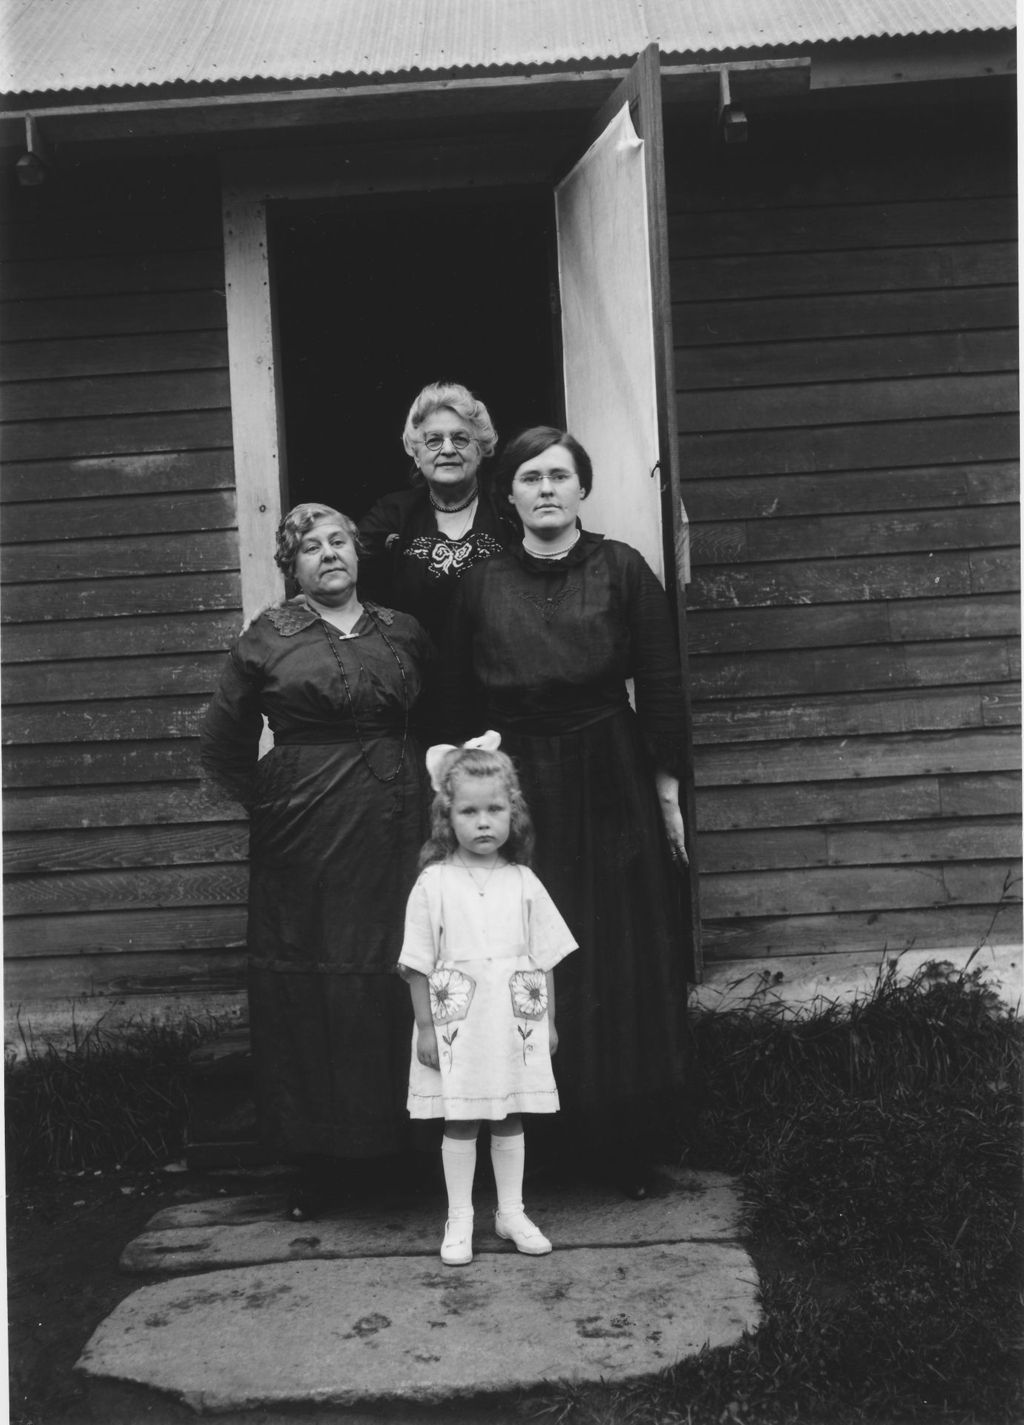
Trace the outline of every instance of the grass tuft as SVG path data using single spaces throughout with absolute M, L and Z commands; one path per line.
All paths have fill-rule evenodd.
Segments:
M 750 1249 L 761 1270 L 763 1323 L 737 1344 L 683 1362 L 657 1379 L 630 1387 L 566 1391 L 539 1404 L 542 1416 L 581 1425 L 627 1420 L 639 1425 L 779 1425 L 802 1421 L 847 1425 L 863 1422 L 1015 1422 L 1024 1417 L 1024 1319 L 1020 1247 L 1023 1027 L 975 972 L 954 973 L 934 964 L 903 982 L 892 967 L 880 977 L 870 997 L 852 1005 L 825 1005 L 798 1016 L 780 1009 L 708 1013 L 693 1019 L 698 1105 L 687 1163 L 737 1172 L 744 1186 Z
M 99 1024 L 86 1031 L 75 1030 L 68 1046 L 25 1041 L 25 1057 L 5 1066 L 5 1115 L 8 1184 L 16 1186 L 39 1174 L 102 1169 L 114 1166 L 147 1167 L 181 1155 L 188 1118 L 188 1060 L 196 1045 L 215 1034 L 220 1026 L 213 1018 L 166 1025 L 140 1022 L 107 1032 Z

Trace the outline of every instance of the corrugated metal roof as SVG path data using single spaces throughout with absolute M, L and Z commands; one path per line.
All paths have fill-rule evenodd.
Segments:
M 664 54 L 679 56 L 755 50 L 863 38 L 1014 29 L 1016 0 L 0 0 L 0 89 L 25 93 L 249 80 L 297 82 L 344 75 L 363 76 L 597 62 L 633 56 L 654 39 Z

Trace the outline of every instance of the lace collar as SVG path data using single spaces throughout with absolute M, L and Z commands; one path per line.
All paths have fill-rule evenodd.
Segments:
M 302 594 L 265 610 L 264 615 L 282 637 L 290 637 L 320 622 L 319 616 L 310 606 Z M 369 601 L 363 601 L 363 615 L 388 626 L 394 623 L 394 610 L 381 607 Z

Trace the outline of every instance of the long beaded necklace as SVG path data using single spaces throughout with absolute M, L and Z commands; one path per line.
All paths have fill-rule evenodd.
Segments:
M 366 767 L 380 784 L 388 784 L 397 779 L 403 768 L 407 744 L 410 720 L 410 701 L 406 672 L 399 654 L 378 620 L 369 609 L 364 609 L 397 663 L 402 680 L 404 721 L 401 747 L 398 762 L 393 772 L 385 775 L 378 772 L 370 760 L 356 713 L 356 709 L 344 663 L 332 638 L 327 621 L 317 612 L 318 620 L 339 669 L 359 744 L 361 757 Z

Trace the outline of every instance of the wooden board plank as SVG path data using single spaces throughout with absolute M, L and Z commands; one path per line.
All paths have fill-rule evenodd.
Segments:
M 1022 797 L 1020 779 L 1011 774 L 976 774 L 940 777 L 938 782 L 941 813 L 944 818 L 957 819 L 994 813 L 1019 815 L 1022 809 Z
M 865 514 L 874 510 L 935 509 L 1014 503 L 1019 493 L 1019 468 L 1016 460 L 974 465 L 936 466 L 834 474 L 807 473 L 793 476 L 730 478 L 726 472 L 703 479 L 691 478 L 684 481 L 683 496 L 688 513 L 693 523 L 835 514 L 843 510 Z
M 1016 596 L 1004 595 L 976 595 L 969 599 L 895 601 L 887 606 L 892 637 L 906 642 L 1015 635 L 1020 633 L 1020 601 Z
M 140 333 L 160 337 L 169 332 L 226 329 L 225 295 L 220 284 L 211 284 L 208 290 L 126 295 L 111 294 L 103 297 L 77 295 L 52 299 L 0 303 L 0 327 L 7 342 L 48 339 L 55 340 Z
M 816 829 L 800 828 L 778 830 L 769 838 L 761 831 L 703 832 L 700 839 L 701 874 L 723 874 L 735 871 L 753 872 L 784 868 L 798 870 L 816 866 L 886 865 L 904 863 L 946 862 L 957 858 L 969 860 L 998 859 L 1007 861 L 1021 854 L 1020 820 L 1009 817 L 974 818 L 963 824 L 920 820 L 904 823 Z
M 971 639 L 945 644 L 901 645 L 799 649 L 696 656 L 690 660 L 691 691 L 696 702 L 709 699 L 763 698 L 782 695 L 796 696 L 894 688 L 939 687 L 1005 681 L 1012 676 L 1011 660 L 1017 644 L 1008 640 Z
M 803 868 L 828 864 L 828 847 L 825 828 L 797 828 L 776 831 L 770 838 L 760 831 L 702 832 L 699 845 L 700 874 L 722 874 L 734 871 L 763 870 L 796 867 Z
M 234 491 L 217 490 L 162 494 L 149 494 L 143 497 L 95 498 L 58 505 L 53 501 L 16 504 L 7 508 L 3 523 L 4 540 L 7 545 L 43 542 L 49 546 L 56 540 L 122 538 L 163 532 L 169 535 L 182 531 L 235 529 L 236 523 Z
M 1020 628 L 1020 600 L 1006 594 L 932 600 L 908 600 L 868 604 L 783 607 L 770 609 L 692 610 L 687 622 L 688 645 L 691 655 L 808 647 L 847 646 L 865 643 L 947 640 L 1015 635 Z
M 7 919 L 4 926 L 5 963 L 29 957 L 81 956 L 83 973 L 91 957 L 101 955 L 171 952 L 241 950 L 245 943 L 246 912 L 243 906 L 207 906 L 191 908 L 179 906 L 167 911 L 143 909 L 120 913 L 109 912 L 84 915 L 33 916 Z M 116 976 L 116 966 L 108 965 L 106 973 Z M 96 965 L 96 974 L 103 974 L 102 968 Z
M 1020 740 L 1013 729 L 971 729 L 955 732 L 823 739 L 774 744 L 769 759 L 755 743 L 695 748 L 695 772 L 697 787 L 788 782 L 812 783 L 867 778 L 917 777 L 1017 770 L 1021 764 Z
M 890 636 L 889 605 L 881 603 L 862 603 L 848 605 L 800 606 L 760 609 L 690 609 L 687 621 L 687 639 L 690 656 L 809 647 L 842 646 L 886 642 Z
M 4 965 L 5 1001 L 12 1019 L 21 1005 L 31 1008 L 30 1023 L 37 1023 L 39 1003 L 56 1002 L 62 1005 L 68 1020 L 75 1004 L 88 1010 L 96 1000 L 114 1003 L 182 994 L 244 992 L 246 977 L 245 954 L 237 948 L 224 949 L 215 944 L 168 951 L 137 952 L 129 948 L 114 954 L 78 954 L 66 952 L 54 958 L 9 958 Z M 243 932 L 229 922 L 222 928 L 233 938 L 228 943 L 236 946 Z
M 176 783 L 103 786 L 74 786 L 55 791 L 8 789 L 3 802 L 3 822 L 5 835 L 20 832 L 97 828 L 168 826 L 184 824 L 219 822 L 246 823 L 246 815 L 239 805 L 230 801 L 211 785 L 197 780 L 197 769 L 193 769 L 193 777 Z
M 54 341 L 0 342 L 0 383 L 21 383 L 48 379 L 91 378 L 177 371 L 193 371 L 227 368 L 227 335 L 221 328 L 204 331 L 93 337 Z
M 966 861 L 1009 861 L 1021 854 L 1021 831 L 1019 819 L 1010 815 L 973 817 L 960 821 L 915 821 L 902 824 L 827 828 L 827 862 L 834 866 Z
M 985 196 L 970 201 L 930 200 L 881 203 L 866 201 L 860 204 L 767 207 L 758 212 L 756 222 L 745 221 L 736 212 L 717 210 L 677 213 L 670 219 L 669 232 L 672 254 L 685 257 L 838 250 L 862 247 L 902 247 L 926 242 L 936 244 L 1016 239 L 1016 208 L 1010 196 Z
M 884 110 L 874 115 L 862 107 L 851 107 L 846 115 L 822 115 L 820 123 L 808 125 L 805 112 L 763 117 L 770 129 L 754 160 L 733 164 L 723 163 L 711 144 L 694 145 L 686 132 L 669 127 L 666 160 L 671 213 L 692 213 L 722 210 L 772 210 L 779 208 L 918 201 L 962 201 L 1015 194 L 1016 159 L 1013 147 L 1013 123 L 997 105 L 987 112 L 976 109 L 968 125 L 958 105 L 924 105 L 902 108 L 898 124 Z
M 26 623 L 10 626 L 3 636 L 3 660 L 8 664 L 78 658 L 130 657 L 143 654 L 224 651 L 241 631 L 242 621 L 239 612 L 189 611 L 166 616 L 136 617 L 127 616 L 115 619 L 79 620 L 73 623 Z
M 163 656 L 142 656 L 126 659 L 94 659 L 72 662 L 13 665 L 7 669 L 4 682 L 7 705 L 53 702 L 60 704 L 83 700 L 107 699 L 114 689 L 121 700 L 137 697 L 180 696 L 188 694 L 209 694 L 217 685 L 226 660 L 223 653 L 194 653 L 190 652 Z
M 50 704 L 7 708 L 3 720 L 3 742 L 5 746 L 36 746 L 41 744 L 114 742 L 123 739 L 138 741 L 198 737 L 210 699 L 206 694 L 189 698 L 167 697 L 135 697 L 118 701 L 85 701 L 75 705 Z
M 0 607 L 4 623 L 9 627 L 22 622 L 37 624 L 44 620 L 56 622 L 127 617 L 143 614 L 193 614 L 205 610 L 234 610 L 241 624 L 241 599 L 238 571 L 223 573 L 184 573 L 163 577 L 103 578 L 99 581 L 77 580 L 51 584 L 42 592 L 38 584 L 4 585 L 0 591 Z M 0 561 L 0 568 L 6 568 L 6 561 Z
M 64 259 L 74 256 L 81 257 L 124 255 L 138 259 L 158 250 L 182 252 L 191 249 L 215 249 L 221 240 L 216 189 L 201 203 L 193 192 L 186 201 L 159 212 L 142 213 L 122 206 L 108 207 L 98 204 L 94 195 L 88 203 L 89 221 L 75 223 L 73 227 L 51 214 L 37 213 L 35 221 L 4 221 L 0 226 L 0 258 L 4 263 L 21 260 Z
M 130 495 L 151 495 L 193 490 L 230 489 L 234 486 L 233 458 L 230 449 L 165 452 L 4 464 L 3 504 Z
M 65 256 L 59 260 L 21 260 L 5 263 L 5 297 L 7 301 L 105 295 L 121 296 L 127 293 L 163 293 L 215 289 L 223 284 L 223 256 L 219 246 L 199 251 L 148 251 L 142 254 L 126 254 L 115 256 Z
M 858 950 L 894 953 L 907 948 L 922 949 L 971 946 L 981 944 L 1019 944 L 1021 940 L 1021 907 L 1009 904 L 996 910 L 988 906 L 956 906 L 780 918 L 759 917 L 738 921 L 703 921 L 703 941 L 706 963 L 775 955 L 839 952 Z
M 0 571 L 5 582 L 35 584 L 44 572 L 48 581 L 115 578 L 169 574 L 197 574 L 209 571 L 237 571 L 239 560 L 237 538 L 234 531 L 198 532 L 171 536 L 141 535 L 129 540 L 121 539 L 70 541 L 61 544 L 43 570 L 38 549 L 33 546 L 11 546 L 5 552 Z M 136 611 L 131 602 L 126 602 L 121 609 L 127 615 Z
M 130 414 L 187 411 L 228 407 L 230 401 L 227 372 L 225 368 L 166 372 L 12 381 L 4 388 L 2 408 L 4 422 L 71 419 L 97 416 L 108 417 Z
M 875 292 L 867 299 L 864 294 L 824 293 L 813 296 L 768 297 L 754 294 L 743 301 L 707 300 L 702 292 L 673 290 L 673 327 L 677 349 L 692 345 L 701 347 L 775 341 L 865 336 L 890 333 L 919 333 L 1006 328 L 1016 322 L 1016 286 L 1014 282 L 990 287 L 899 292 Z
M 760 385 L 735 390 L 687 390 L 677 399 L 677 415 L 680 433 L 776 429 L 806 426 L 827 426 L 840 423 L 915 420 L 1013 412 L 1019 408 L 1015 373 L 983 372 L 973 374 L 874 379 L 874 372 L 852 381 L 839 380 L 789 385 L 765 384 L 766 378 L 775 378 L 770 368 L 763 368 Z M 147 377 L 146 382 L 167 381 L 171 378 Z
M 1013 684 L 1009 684 L 979 689 L 981 700 L 982 719 L 985 726 L 1021 726 L 1021 688 L 1019 678 Z
M 240 822 L 100 829 L 96 828 L 4 834 L 3 863 L 6 876 L 40 873 L 95 871 L 204 864 L 212 862 L 244 862 L 248 855 L 248 824 Z
M 1000 548 L 1013 543 L 1012 526 L 1016 505 L 947 510 L 899 511 L 861 516 L 853 514 L 694 525 L 691 535 L 691 555 L 694 567 L 709 564 L 821 558 L 831 554 L 834 559 L 864 554 L 881 556 L 898 551 Z
M 972 589 L 977 593 L 990 593 L 998 590 L 1020 588 L 1020 549 L 1009 549 L 1004 551 L 972 551 L 969 557 Z
M 811 915 L 935 907 L 953 904 L 998 905 L 1007 879 L 1017 874 L 1016 867 L 1002 861 L 971 863 L 939 863 L 788 869 L 701 875 L 702 918 L 713 920 L 774 916 Z
M 1021 815 L 1021 780 L 1014 772 L 957 776 L 910 778 L 856 782 L 830 782 L 698 788 L 696 802 L 697 822 L 701 833 L 768 828 L 891 822 L 945 818 L 956 820 L 993 814 Z
M 679 345 L 675 353 L 676 385 L 681 392 L 728 389 L 735 392 L 764 385 L 769 374 L 773 386 L 819 383 L 824 375 L 838 383 L 862 377 L 900 379 L 1016 370 L 1018 355 L 1016 330 L 1008 325 L 1005 329 L 835 338 L 799 341 L 787 340 L 715 347 Z
M 820 251 L 692 258 L 674 257 L 670 263 L 672 300 L 685 299 L 738 301 L 790 295 L 871 293 L 1011 284 L 1016 277 L 1016 249 L 1014 241 L 965 243 L 952 248 L 933 244 L 890 249 L 873 247 L 837 252 Z
M 136 866 L 115 870 L 13 876 L 5 882 L 4 909 L 6 917 L 61 914 L 175 907 L 245 905 L 248 892 L 248 867 L 240 864 L 216 863 L 204 865 L 180 865 L 173 868 Z
M 126 742 L 114 744 L 93 743 L 84 747 L 74 744 L 7 748 L 4 757 L 5 786 L 9 788 L 82 787 L 121 783 L 158 782 L 195 780 L 199 770 L 198 746 L 192 739 L 162 742 Z
M 16 423 L 5 427 L 4 444 L 10 460 L 45 460 L 131 453 L 144 453 L 216 447 L 228 448 L 231 444 L 230 412 L 226 409 L 194 412 L 180 411 L 150 415 L 131 415 L 107 418 L 90 418 L 62 421 Z
M 761 742 L 821 737 L 947 730 L 1014 723 L 1015 719 L 1008 714 L 998 721 L 986 718 L 982 690 L 973 687 L 951 690 L 946 688 L 833 696 L 803 695 L 796 699 L 762 698 L 696 704 L 694 711 L 694 743 L 700 746 L 718 743 Z
M 708 479 L 717 472 L 739 477 L 914 466 L 933 464 L 971 464 L 981 461 L 1003 461 L 1017 458 L 1019 436 L 1016 416 L 995 414 L 938 419 L 755 432 L 725 431 L 680 436 L 680 452 L 683 474 Z
M 902 556 L 807 561 L 795 566 L 787 563 L 734 566 L 695 567 L 687 598 L 691 608 L 754 607 L 911 599 L 933 595 L 937 598 L 962 596 L 970 594 L 983 574 L 986 587 L 977 592 L 992 592 L 1015 589 L 1019 579 L 1013 553 L 1002 552 L 982 571 L 975 572 L 971 556 L 958 551 L 936 554 L 906 554 Z

